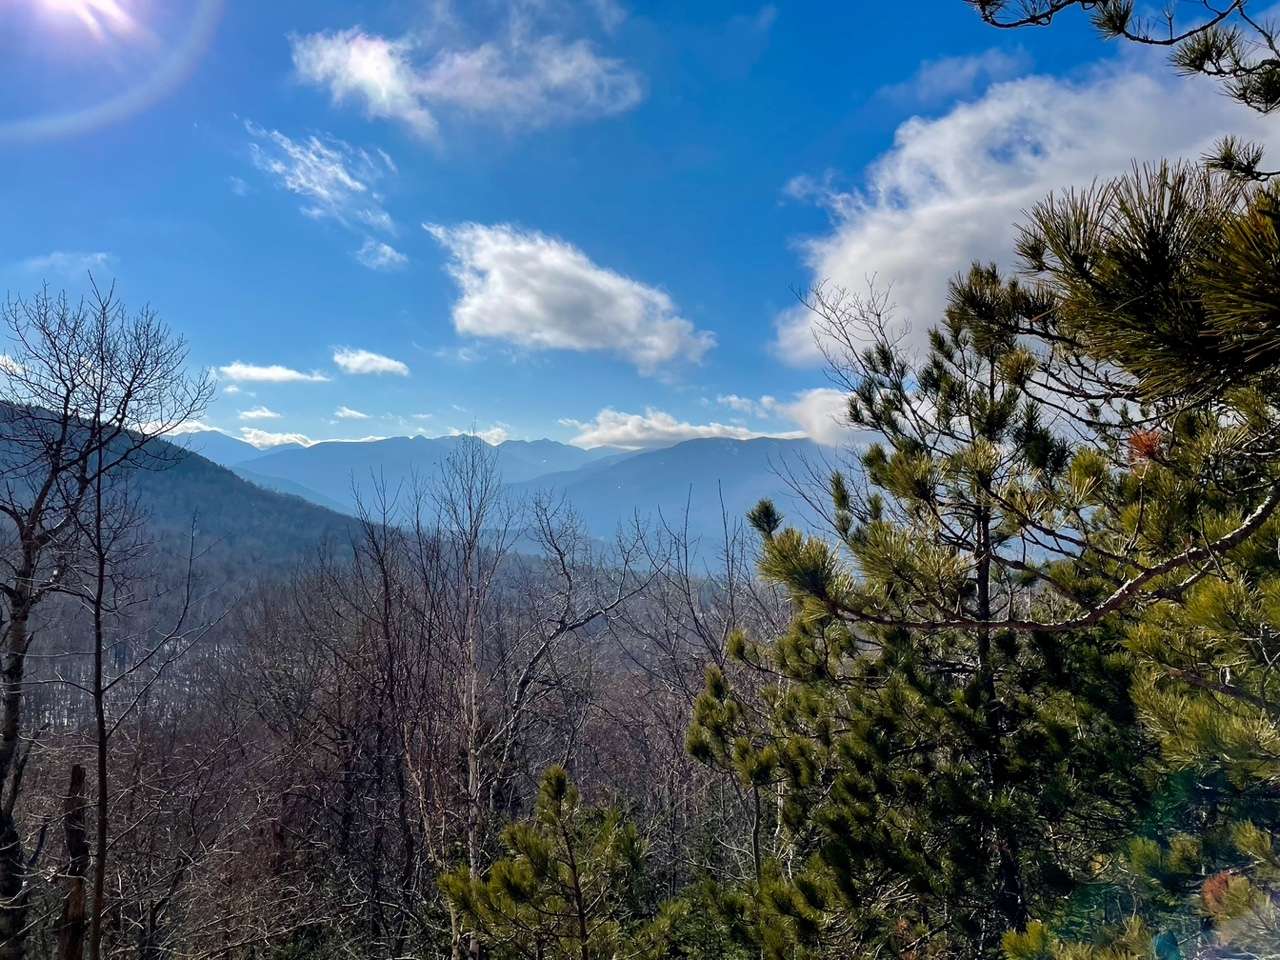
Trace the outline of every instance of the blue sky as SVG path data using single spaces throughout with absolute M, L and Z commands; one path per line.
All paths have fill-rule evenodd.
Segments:
M 691 4 L 616 0 L 272 0 L 192 0 L 8 0 L 0 9 L 0 192 L 8 228 L 0 234 L 0 287 L 27 296 L 43 282 L 78 293 L 90 269 L 135 306 L 147 302 L 190 341 L 192 362 L 217 372 L 220 391 L 204 423 L 259 443 L 474 429 L 487 435 L 641 447 L 697 435 L 807 434 L 828 442 L 840 439 L 812 328 L 792 292 L 823 280 L 858 290 L 874 275 L 917 331 L 937 316 L 946 279 L 974 257 L 1007 261 L 1013 221 L 1043 193 L 1165 155 L 1199 155 L 1218 127 L 1267 139 L 1272 134 L 1200 82 L 1175 80 L 1163 65 L 1102 46 L 1078 21 L 1044 32 L 1002 33 L 983 26 L 961 0 L 924 0 L 905 24 L 888 3 Z

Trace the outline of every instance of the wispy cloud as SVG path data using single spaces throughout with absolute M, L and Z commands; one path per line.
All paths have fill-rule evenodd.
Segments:
M 723 394 L 716 397 L 716 403 L 742 415 L 766 420 L 790 422 L 799 428 L 800 433 L 823 445 L 836 446 L 849 442 L 856 433 L 848 421 L 848 394 L 844 391 L 832 388 L 816 388 L 799 392 L 789 400 L 782 400 L 769 394 L 754 398 L 733 394 Z
M 336 105 L 355 104 L 370 118 L 396 121 L 420 137 L 434 137 L 439 130 L 438 112 L 449 109 L 510 128 L 534 127 L 619 113 L 637 105 L 645 94 L 640 76 L 620 60 L 602 55 L 585 39 L 567 40 L 557 33 L 537 33 L 514 14 L 502 36 L 467 45 L 437 46 L 413 36 L 390 38 L 355 29 L 290 37 L 295 72 L 301 81 L 326 89 Z M 601 17 L 616 21 L 619 11 L 615 4 L 600 3 Z
M 363 244 L 355 254 L 356 259 L 369 269 L 382 272 L 392 271 L 402 268 L 408 264 L 408 257 L 387 243 L 366 238 Z
M 772 411 L 772 405 L 775 401 L 771 396 L 765 396 L 758 400 L 734 394 L 724 394 L 716 396 L 716 403 L 740 414 L 759 416 L 769 415 Z
M 337 419 L 344 420 L 366 420 L 370 419 L 370 415 L 347 406 L 343 405 L 336 410 L 334 415 Z
M 648 374 L 675 360 L 697 361 L 716 343 L 713 333 L 698 330 L 680 315 L 669 294 L 593 263 L 582 251 L 565 241 L 504 224 L 487 226 L 472 223 L 451 227 L 423 225 L 450 252 L 449 270 L 463 292 L 451 311 L 456 331 L 465 336 L 496 339 L 534 350 L 606 351 L 621 356 Z
M 362 375 L 375 375 L 388 374 L 408 377 L 410 370 L 404 362 L 364 349 L 341 348 L 334 351 L 333 361 L 340 369 L 349 374 Z
M 800 434 L 772 434 L 750 429 L 742 425 L 713 422 L 699 424 L 679 420 L 666 412 L 648 407 L 643 414 L 621 412 L 609 407 L 598 412 L 593 420 L 562 419 L 559 424 L 578 431 L 569 443 L 584 448 L 610 446 L 633 450 L 659 448 L 692 439 L 705 438 L 724 438 L 742 440 L 772 435 L 794 437 Z
M 1018 76 L 1030 70 L 1033 62 L 1029 53 L 1020 47 L 1009 50 L 993 48 L 975 55 L 946 57 L 923 62 L 912 77 L 906 81 L 881 88 L 878 95 L 892 100 L 919 105 L 928 105 L 974 94 L 989 84 Z
M 414 45 L 408 39 L 392 40 L 353 29 L 333 33 L 321 33 L 290 37 L 294 67 L 299 78 L 311 84 L 327 87 L 335 104 L 356 101 L 370 118 L 399 120 L 420 136 L 436 132 L 437 124 L 420 90 L 420 81 L 409 59 Z
M 247 120 L 245 127 L 250 136 L 250 157 L 254 165 L 279 187 L 301 198 L 304 204 L 301 212 L 314 219 L 331 219 L 357 230 L 366 228 L 391 233 L 395 230 L 394 220 L 383 206 L 376 184 L 395 169 L 386 153 L 371 153 L 335 137 L 314 135 L 296 140 L 277 130 L 269 130 Z
M 113 265 L 115 257 L 108 252 L 72 251 L 56 250 L 49 253 L 28 258 L 19 262 L 18 267 L 26 272 L 63 277 L 81 276 L 87 273 L 105 270 Z
M 250 364 L 236 361 L 218 368 L 219 375 L 230 381 L 268 383 L 326 382 L 331 378 L 318 372 L 305 373 L 279 364 L 261 365 Z
M 249 421 L 272 420 L 280 419 L 282 415 L 264 406 L 260 406 L 240 411 L 238 418 L 242 421 Z

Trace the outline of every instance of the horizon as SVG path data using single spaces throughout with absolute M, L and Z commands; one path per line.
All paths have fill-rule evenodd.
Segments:
M 457 430 L 442 434 L 431 434 L 421 427 L 417 433 L 327 438 L 321 439 L 301 438 L 295 442 L 259 444 L 221 428 L 202 424 L 192 424 L 170 433 L 164 439 L 179 445 L 183 439 L 213 433 L 252 447 L 262 453 L 293 449 L 304 449 L 325 444 L 369 444 L 392 440 L 416 440 L 433 441 L 463 438 L 474 438 L 491 447 L 497 448 L 507 444 L 530 444 L 547 442 L 588 452 L 605 450 L 620 453 L 642 453 L 668 449 L 687 443 L 708 440 L 747 443 L 758 441 L 805 441 L 820 443 L 801 432 L 792 432 L 741 437 L 699 436 L 657 442 L 646 446 L 620 446 L 601 443 L 591 446 L 584 446 L 547 437 L 495 437 L 467 430 Z

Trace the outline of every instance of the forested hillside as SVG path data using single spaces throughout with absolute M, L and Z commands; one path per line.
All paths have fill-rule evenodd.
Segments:
M 202 576 L 237 582 L 245 588 L 257 580 L 276 578 L 314 560 L 324 547 L 345 544 L 357 528 L 353 518 L 325 509 L 291 493 L 270 491 L 176 444 L 159 455 L 160 463 L 147 463 L 133 472 L 127 483 L 142 506 L 148 527 L 172 549 L 179 549 L 194 535 L 196 548 L 201 556 Z

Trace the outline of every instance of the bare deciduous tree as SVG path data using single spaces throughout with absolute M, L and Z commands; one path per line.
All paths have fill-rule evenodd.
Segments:
M 0 515 L 6 520 L 0 563 L 0 657 L 4 658 L 0 701 L 0 958 L 18 960 L 23 956 L 27 931 L 28 876 L 43 838 L 31 850 L 14 813 L 34 739 L 24 727 L 23 706 L 27 663 L 34 637 L 33 616 L 40 604 L 64 586 L 82 542 L 95 489 L 124 471 L 154 467 L 165 455 L 155 441 L 201 413 L 210 395 L 210 380 L 186 374 L 186 343 L 171 334 L 148 309 L 130 316 L 112 291 L 95 290 L 89 302 L 74 303 L 44 291 L 33 299 L 11 301 L 2 309 L 12 345 L 0 377 Z

